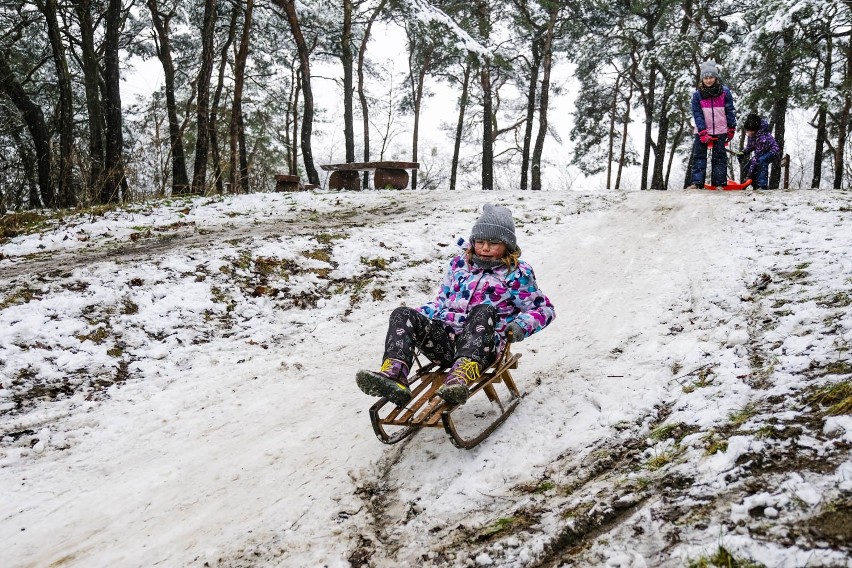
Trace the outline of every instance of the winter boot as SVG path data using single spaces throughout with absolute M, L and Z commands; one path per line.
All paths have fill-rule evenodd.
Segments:
M 478 362 L 466 357 L 461 357 L 455 361 L 443 383 L 436 393 L 443 398 L 448 404 L 453 405 L 463 404 L 467 401 L 469 393 L 468 386 L 478 380 L 481 374 L 481 366 Z
M 356 373 L 356 382 L 359 388 L 367 395 L 385 397 L 399 407 L 403 407 L 410 401 L 412 396 L 407 381 L 409 366 L 403 361 L 386 358 L 378 372 L 361 370 Z

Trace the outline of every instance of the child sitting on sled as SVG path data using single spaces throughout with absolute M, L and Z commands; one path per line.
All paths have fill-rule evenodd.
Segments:
M 757 114 L 749 114 L 744 123 L 744 128 L 748 137 L 747 144 L 743 151 L 744 155 L 754 152 L 745 169 L 746 173 L 746 179 L 752 179 L 754 189 L 762 190 L 767 189 L 769 164 L 780 154 L 779 146 L 770 131 L 770 127 L 766 120 Z
M 468 386 L 478 380 L 482 371 L 495 361 L 507 342 L 507 334 L 511 332 L 511 341 L 518 342 L 547 326 L 555 316 L 554 306 L 537 285 L 532 267 L 520 258 L 511 211 L 504 206 L 485 204 L 481 215 L 472 228 L 468 249 L 452 259 L 434 300 L 418 308 L 398 307 L 391 313 L 385 344 L 383 363 L 378 371 L 359 371 L 356 376 L 357 386 L 368 395 L 385 397 L 398 406 L 404 406 L 412 399 L 407 377 L 417 348 L 432 362 L 450 369 L 437 393 L 449 404 L 463 404 L 468 399 Z

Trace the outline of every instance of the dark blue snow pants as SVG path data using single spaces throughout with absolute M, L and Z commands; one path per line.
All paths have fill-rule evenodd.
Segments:
M 727 159 L 725 145 L 727 138 L 726 134 L 718 134 L 715 141 L 711 142 L 712 146 L 711 171 L 711 185 L 716 186 L 725 186 L 727 183 Z M 704 186 L 706 173 L 708 145 L 701 142 L 699 136 L 695 134 L 694 141 L 693 154 L 694 158 L 692 176 L 691 182 L 700 186 Z

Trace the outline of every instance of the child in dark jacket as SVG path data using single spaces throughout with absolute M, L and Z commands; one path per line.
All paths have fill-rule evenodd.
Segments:
M 736 125 L 736 115 L 732 95 L 728 87 L 723 86 L 716 63 L 711 60 L 701 64 L 700 68 L 701 80 L 692 98 L 691 107 L 696 132 L 693 149 L 693 167 L 690 186 L 686 189 L 702 189 L 705 182 L 708 146 L 712 146 L 711 171 L 711 186 L 720 187 L 727 185 L 727 159 L 725 145 L 734 136 Z
M 451 260 L 435 299 L 419 308 L 398 307 L 391 314 L 385 344 L 383 362 L 378 372 L 361 370 L 356 375 L 357 386 L 366 394 L 385 397 L 398 406 L 406 406 L 412 396 L 408 381 L 409 370 L 418 349 L 433 362 L 451 368 L 437 394 L 453 405 L 467 402 L 468 386 L 479 378 L 482 370 L 494 362 L 506 344 L 508 331 L 512 333 L 512 341 L 518 342 L 547 326 L 555 316 L 554 306 L 537 285 L 532 267 L 520 258 L 511 212 L 505 207 L 486 204 L 471 232 L 469 248 Z
M 745 169 L 747 178 L 752 180 L 754 188 L 759 190 L 767 189 L 769 164 L 780 154 L 779 146 L 770 131 L 770 127 L 765 119 L 756 114 L 749 114 L 744 122 L 744 126 L 748 139 L 747 144 L 743 151 L 745 155 L 754 152 Z

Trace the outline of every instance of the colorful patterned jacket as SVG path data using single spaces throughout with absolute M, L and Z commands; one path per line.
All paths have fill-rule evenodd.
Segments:
M 729 128 L 736 128 L 736 115 L 732 95 L 728 87 L 722 86 L 720 94 L 713 96 L 705 96 L 708 94 L 699 89 L 694 92 L 691 103 L 691 109 L 697 134 L 705 129 L 711 135 L 726 134 Z
M 754 135 L 749 137 L 746 146 L 743 150 L 744 154 L 755 152 L 749 163 L 749 170 L 759 163 L 764 164 L 768 162 L 780 154 L 780 150 L 776 140 L 771 133 L 769 123 L 762 117 L 758 131 Z
M 468 262 L 463 252 L 451 260 L 435 300 L 420 307 L 418 311 L 431 319 L 442 323 L 457 335 L 461 333 L 468 311 L 474 306 L 485 303 L 495 306 L 499 319 L 494 329 L 499 339 L 499 351 L 504 347 L 507 326 L 514 322 L 522 328 L 526 337 L 546 327 L 555 317 L 554 307 L 537 285 L 532 267 L 521 259 L 516 269 L 511 271 L 505 266 L 489 269 L 484 269 Z

